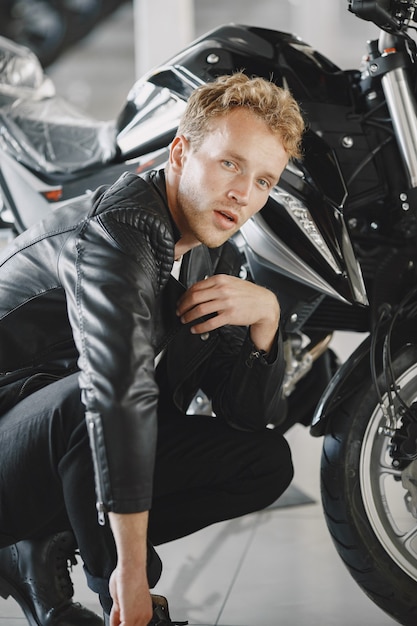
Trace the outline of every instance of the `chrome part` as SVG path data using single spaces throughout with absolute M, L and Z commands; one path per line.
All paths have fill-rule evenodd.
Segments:
M 217 54 L 213 53 L 212 53 L 208 55 L 206 61 L 210 64 L 216 64 L 219 62 L 220 58 Z
M 330 333 L 324 339 L 313 346 L 308 350 L 313 360 L 313 362 L 317 360 L 320 356 L 322 356 L 329 346 L 332 339 L 333 335 L 334 334 Z
M 339 226 L 340 230 L 339 237 L 340 237 L 339 242 L 343 258 L 346 268 L 346 273 L 349 280 L 350 287 L 354 301 L 359 304 L 366 306 L 368 306 L 369 302 L 365 285 L 360 266 L 355 254 L 345 222 L 341 214 L 339 214 Z
M 257 260 L 267 267 L 270 267 L 274 272 L 278 272 L 306 285 L 315 288 L 320 292 L 342 301 L 347 302 L 340 294 L 315 272 L 286 245 L 283 241 L 279 239 L 266 223 L 261 214 L 257 214 L 240 228 L 246 244 L 245 252 L 248 258 L 249 266 L 251 262 L 250 255 L 253 252 L 258 258 Z
M 343 136 L 341 140 L 341 144 L 343 148 L 348 149 L 352 148 L 354 145 L 354 141 L 352 137 L 350 136 Z
M 287 212 L 300 227 L 302 231 L 306 234 L 315 247 L 325 259 L 335 273 L 340 274 L 342 273 L 331 252 L 316 226 L 314 221 L 307 207 L 298 199 L 292 195 L 282 190 L 278 187 L 274 187 L 270 195 L 275 200 L 287 210 Z
M 396 68 L 383 76 L 382 83 L 388 106 L 398 141 L 399 147 L 405 164 L 411 187 L 417 187 L 417 130 L 416 107 L 404 69 L 400 68 Z
M 330 249 L 304 203 L 293 195 L 277 186 L 271 191 L 271 198 L 280 205 L 297 225 L 329 267 L 331 273 L 342 281 L 346 278 L 345 284 L 349 283 L 350 292 L 354 301 L 364 305 L 369 305 L 366 290 L 360 268 L 354 253 L 347 228 L 340 210 L 334 209 L 326 209 L 332 211 L 333 225 L 337 233 L 334 245 L 338 250 L 340 261 L 345 266 L 342 270 L 336 255 Z M 345 302 L 350 302 L 349 298 L 340 293 L 286 245 L 268 225 L 260 212 L 243 225 L 241 233 L 246 243 L 245 251 L 250 266 L 251 262 L 250 255 L 256 255 L 259 263 L 321 292 Z
M 118 133 L 117 142 L 123 154 L 128 154 L 132 152 L 137 152 L 140 146 L 153 142 L 158 137 L 175 131 L 186 106 L 186 102 L 166 88 L 159 87 L 149 82 L 143 82 L 137 89 L 135 93 L 135 103 L 137 107 L 137 112 L 129 124 Z
M 417 112 L 415 99 L 413 95 L 405 69 L 400 67 L 391 70 L 383 75 L 381 81 L 401 154 L 404 162 L 411 187 L 417 187 Z M 395 42 L 391 36 L 383 32 L 380 37 L 379 42 L 379 47 L 383 57 L 388 55 L 383 51 L 393 47 L 395 51 Z
M 187 415 L 205 415 L 214 416 L 215 414 L 213 413 L 211 401 L 201 389 L 199 389 L 189 406 L 187 410 Z
M 294 344 L 292 340 L 287 340 L 284 344 L 284 351 L 286 366 L 286 370 L 283 385 L 283 395 L 286 397 L 290 396 L 297 384 L 311 369 L 314 363 L 327 349 L 332 338 L 332 334 L 329 334 L 321 341 L 310 347 L 310 345 L 301 350 L 298 354 L 294 352 Z
M 188 97 L 203 81 L 182 66 L 168 65 L 159 67 L 157 71 L 149 73 L 135 83 L 128 95 L 128 105 L 136 111 L 132 119 L 118 133 L 117 142 L 123 154 L 135 153 L 136 155 L 145 149 L 148 144 L 154 145 L 156 140 L 170 134 L 174 134 L 185 109 Z M 175 84 L 175 89 L 171 86 Z
M 417 460 L 413 460 L 402 472 L 402 476 L 401 478 L 403 487 L 409 492 L 406 494 L 405 499 L 406 505 L 413 517 L 417 519 Z

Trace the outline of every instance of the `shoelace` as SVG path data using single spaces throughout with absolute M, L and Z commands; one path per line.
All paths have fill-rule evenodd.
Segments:
M 69 544 L 67 537 L 63 534 L 55 539 L 57 544 L 55 558 L 56 575 L 62 592 L 69 597 L 72 597 L 73 593 L 73 586 L 69 572 L 72 571 L 72 567 L 77 563 L 73 546 Z

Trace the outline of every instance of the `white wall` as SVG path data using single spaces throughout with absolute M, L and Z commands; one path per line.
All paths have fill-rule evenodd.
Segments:
M 156 65 L 165 61 L 188 44 L 195 37 L 194 18 L 194 0 L 133 0 L 135 22 L 134 26 L 135 40 L 135 57 L 136 75 L 140 76 Z
M 365 52 L 365 40 L 376 37 L 377 29 L 371 23 L 362 21 L 347 11 L 348 0 L 133 0 L 136 13 L 137 75 L 141 75 L 146 70 L 163 61 L 196 37 L 224 23 L 236 22 L 295 33 L 343 68 L 358 67 L 362 56 Z
M 371 24 L 358 19 L 347 11 L 347 0 L 132 0 L 132 4 L 127 3 L 87 37 L 62 56 L 48 71 L 56 84 L 58 93 L 84 110 L 101 119 L 110 119 L 120 111 L 127 93 L 136 78 L 149 69 L 166 60 L 198 36 L 222 24 L 234 22 L 291 32 L 299 36 L 344 69 L 358 67 L 365 50 L 366 40 L 376 36 L 378 30 Z

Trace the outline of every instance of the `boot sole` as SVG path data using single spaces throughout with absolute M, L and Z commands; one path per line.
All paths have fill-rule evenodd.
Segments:
M 30 626 L 42 626 L 34 614 L 33 611 L 25 598 L 19 591 L 15 586 L 6 579 L 0 576 L 0 596 L 5 599 L 11 597 L 18 603 L 26 618 Z

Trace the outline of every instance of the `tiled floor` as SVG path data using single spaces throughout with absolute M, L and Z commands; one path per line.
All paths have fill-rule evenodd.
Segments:
M 320 503 L 319 488 L 319 469 L 321 441 L 310 437 L 308 430 L 297 426 L 288 435 L 293 451 L 295 470 L 294 484 L 282 501 L 284 505 L 298 499 L 298 489 L 311 503 L 275 508 L 237 520 L 218 524 L 179 541 L 161 547 L 159 551 L 164 563 L 164 571 L 157 591 L 169 597 L 172 616 L 178 620 L 187 619 L 192 625 L 221 626 L 389 626 L 395 623 L 370 601 L 353 581 L 335 551 L 326 527 Z M 128 5 L 78 48 L 67 55 L 50 71 L 61 94 L 72 95 L 74 100 L 104 119 L 116 114 L 133 80 L 132 27 L 131 9 Z M 97 599 L 87 588 L 81 565 L 77 565 L 73 572 L 76 599 L 93 609 L 99 610 Z M 26 623 L 17 603 L 0 599 L 0 626 L 19 626 Z M 253 10 L 254 4 L 245 0 L 230 0 L 230 2 L 215 2 L 219 12 L 223 5 L 229 22 L 232 2 L 241 10 L 238 20 L 249 23 L 242 14 L 242 7 Z M 337 336 L 335 347 L 342 357 L 353 348 L 351 337 Z M 263 14 L 260 5 L 271 10 L 272 0 L 256 2 L 258 22 Z M 197 2 L 195 6 L 207 11 L 207 3 Z M 197 17 L 201 21 L 205 15 L 203 10 Z M 219 13 L 218 23 L 225 21 Z

